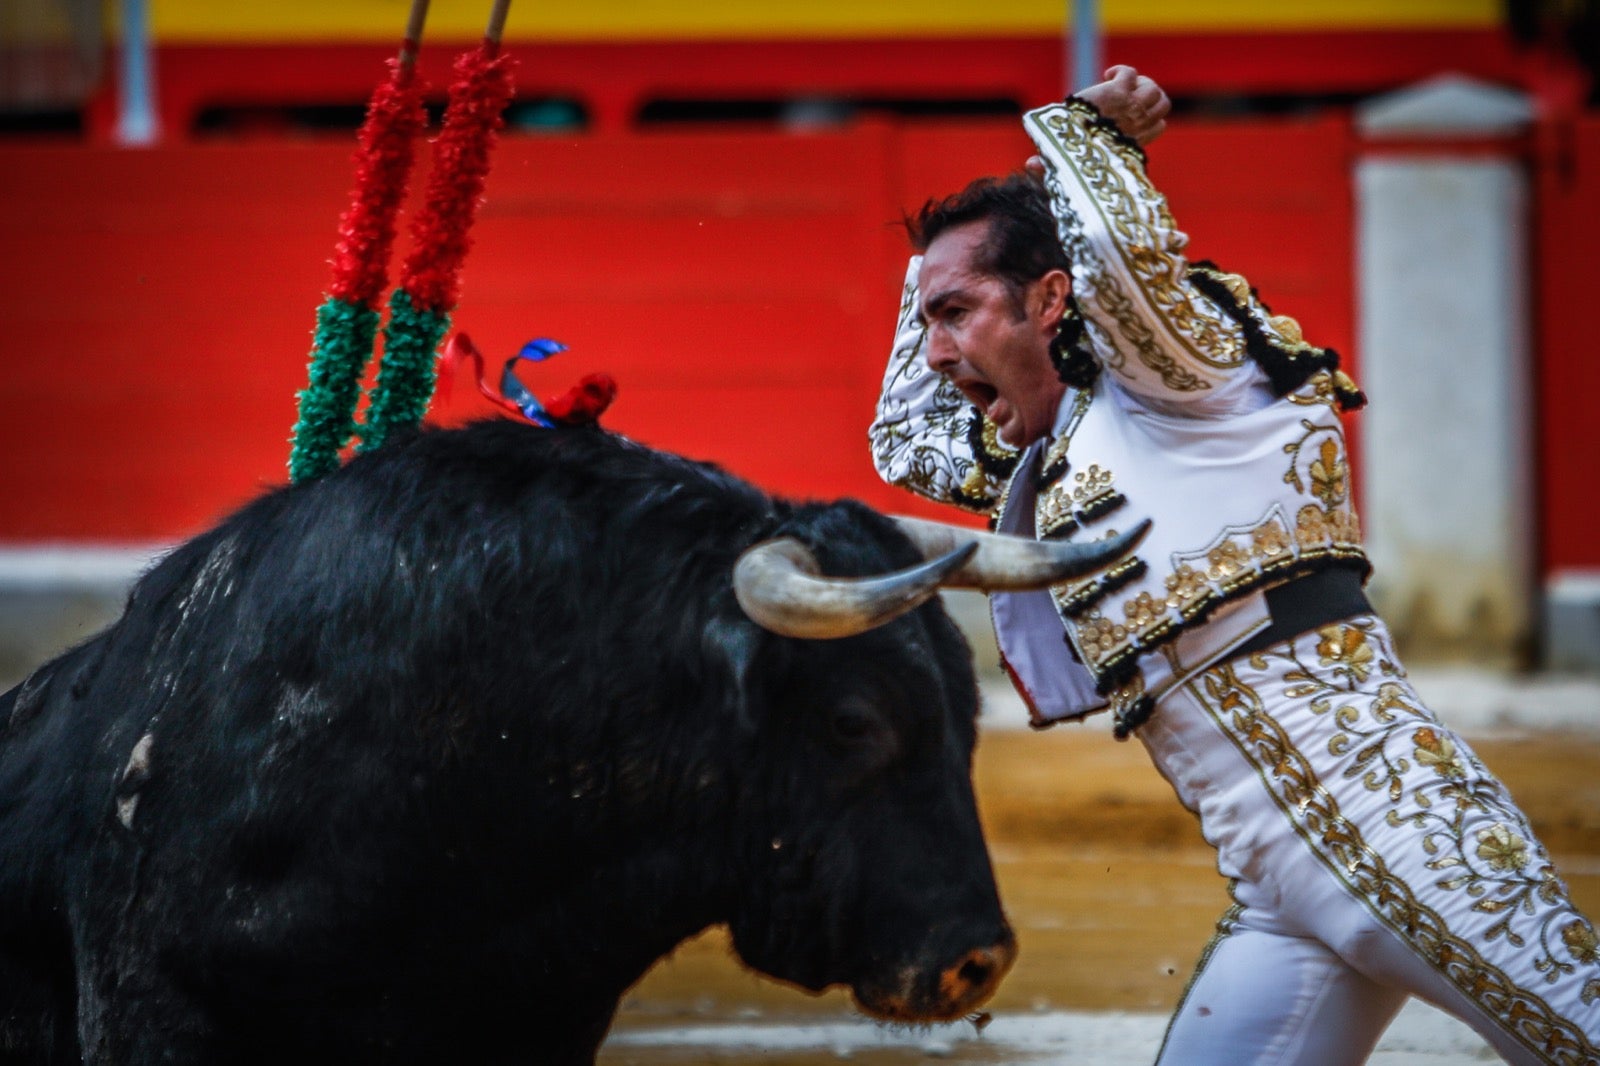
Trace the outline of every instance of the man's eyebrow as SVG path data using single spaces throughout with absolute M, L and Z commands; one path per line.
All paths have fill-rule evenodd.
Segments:
M 964 290 L 959 288 L 949 289 L 938 292 L 922 301 L 921 313 L 925 316 L 938 313 L 944 306 L 952 301 L 965 295 Z

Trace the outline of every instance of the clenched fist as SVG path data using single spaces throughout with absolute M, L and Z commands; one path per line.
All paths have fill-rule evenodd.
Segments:
M 1093 104 L 1103 115 L 1117 125 L 1123 133 L 1140 145 L 1147 145 L 1166 129 L 1166 116 L 1171 112 L 1171 102 L 1164 90 L 1150 78 L 1125 65 L 1115 65 L 1105 72 L 1106 81 L 1087 87 L 1074 95 Z

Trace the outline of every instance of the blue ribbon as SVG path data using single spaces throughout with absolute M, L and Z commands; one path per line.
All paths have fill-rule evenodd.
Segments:
M 554 428 L 555 424 L 540 401 L 527 389 L 514 373 L 515 365 L 520 361 L 541 362 L 560 352 L 568 350 L 566 345 L 548 338 L 535 338 L 525 343 L 518 353 L 505 362 L 500 384 L 501 394 L 509 401 L 516 405 L 525 417 L 535 424 L 545 428 Z

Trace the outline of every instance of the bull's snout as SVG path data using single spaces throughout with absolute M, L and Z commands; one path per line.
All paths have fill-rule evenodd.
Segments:
M 973 949 L 939 969 L 930 971 L 911 967 L 901 972 L 897 987 L 874 992 L 857 988 L 857 1001 L 865 1011 L 886 1020 L 910 1022 L 936 1022 L 957 1020 L 980 1007 L 992 996 L 1014 963 L 1017 951 L 1014 937 L 1008 931 L 1003 939 L 989 946 Z
M 951 1018 L 961 1016 L 980 1006 L 991 997 L 1015 961 L 1016 949 L 1014 938 L 1008 938 L 999 944 L 971 951 L 962 959 L 945 969 L 940 975 L 938 985 L 940 1002 L 946 1006 L 945 1016 Z

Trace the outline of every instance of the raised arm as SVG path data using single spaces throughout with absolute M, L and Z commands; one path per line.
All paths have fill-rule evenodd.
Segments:
M 1158 87 L 1126 66 L 1109 70 L 1110 80 L 1066 101 L 1027 113 L 1024 127 L 1035 143 L 1063 243 L 1073 263 L 1073 288 L 1095 356 L 1130 391 L 1159 404 L 1215 416 L 1258 402 L 1262 380 L 1249 357 L 1246 330 L 1237 307 L 1223 306 L 1199 286 L 1184 253 L 1188 238 L 1177 227 L 1165 199 L 1148 179 L 1141 145 L 1163 131 L 1168 103 Z
M 894 340 L 869 437 L 874 465 L 882 479 L 936 501 L 986 513 L 994 506 L 1017 455 L 998 441 L 993 428 L 949 381 L 929 368 L 923 350 L 925 331 L 918 309 L 917 278 L 921 257 L 911 258 L 904 284 Z

